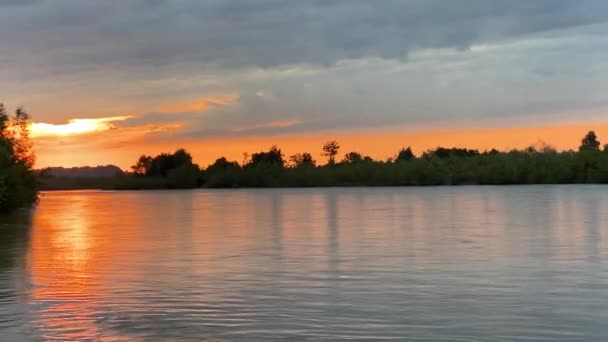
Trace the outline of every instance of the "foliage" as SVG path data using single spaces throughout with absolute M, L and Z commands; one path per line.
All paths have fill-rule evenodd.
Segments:
M 599 151 L 600 143 L 594 131 L 591 131 L 587 133 L 587 134 L 582 140 L 579 149 L 579 151 Z
M 323 156 L 327 157 L 328 159 L 328 164 L 333 165 L 335 164 L 335 157 L 338 155 L 340 147 L 337 141 L 333 140 L 328 142 L 324 145 L 322 149 L 323 151 Z
M 236 162 L 229 161 L 224 157 L 218 159 L 202 173 L 202 181 L 207 187 L 220 188 L 227 188 L 238 187 L 242 171 L 240 165 Z
M 201 185 L 201 177 L 199 165 L 193 163 L 192 156 L 184 149 L 179 149 L 173 153 L 162 153 L 154 157 L 142 155 L 135 164 L 130 168 L 134 171 L 131 176 L 121 177 L 114 184 L 108 187 L 120 189 L 142 189 L 165 188 L 178 189 L 195 188 Z
M 335 163 L 335 157 L 340 145 L 334 141 L 327 144 L 322 151 L 330 158 L 326 165 L 317 166 L 309 152 L 291 156 L 286 167 L 280 148 L 273 146 L 267 151 L 255 153 L 242 165 L 235 161 L 220 158 L 199 173 L 186 151 L 179 152 L 177 159 L 164 156 L 152 158 L 140 158 L 141 172 L 117 178 L 113 184 L 103 184 L 108 188 L 123 189 L 174 188 L 189 188 L 199 186 L 214 188 L 255 187 L 303 187 L 326 186 L 412 186 L 435 185 L 463 185 L 476 184 L 485 185 L 536 184 L 608 183 L 608 151 L 600 151 L 596 135 L 589 133 L 583 141 L 584 148 L 579 151 L 557 151 L 553 148 L 545 146 L 503 152 L 493 149 L 489 151 L 480 151 L 468 149 L 439 147 L 425 152 L 418 159 L 409 148 L 401 149 L 394 160 L 378 161 L 356 152 L 347 153 L 341 163 Z M 175 166 L 173 159 L 182 161 L 180 165 L 166 170 L 168 165 Z M 165 167 L 154 168 L 155 161 Z
M 131 168 L 135 174 L 142 175 L 146 175 L 151 168 L 151 166 L 153 158 L 150 156 L 144 155 L 140 156 L 140 157 L 135 165 L 131 166 Z
M 246 167 L 274 166 L 275 167 L 283 167 L 285 163 L 283 157 L 281 150 L 276 146 L 272 146 L 267 152 L 263 152 L 255 153 L 251 155 L 251 159 L 247 165 L 246 163 Z
M 32 145 L 29 136 L 29 116 L 22 108 L 18 108 L 15 112 L 14 116 L 9 116 L 4 106 L 0 103 L 0 212 L 7 212 L 22 207 L 28 206 L 33 204 L 37 201 L 38 189 L 37 179 L 32 169 L 35 159 L 32 149 Z
M 196 169 L 196 173 L 198 173 L 199 169 L 198 165 L 194 164 L 192 160 L 192 156 L 184 149 L 179 149 L 172 154 L 168 153 L 162 153 L 154 157 L 143 155 L 140 157 L 135 165 L 131 167 L 135 175 L 150 177 L 168 178 L 173 171 L 173 177 L 178 177 L 177 174 L 184 176 L 190 177 L 193 170 Z M 178 169 L 181 171 L 174 171 Z
M 363 161 L 363 157 L 360 153 L 356 152 L 350 152 L 346 154 L 343 160 L 343 163 L 357 163 Z
M 316 161 L 315 161 L 310 153 L 297 153 L 299 154 L 292 155 L 289 160 L 290 167 L 291 166 L 296 168 L 305 167 L 315 167 L 316 165 Z
M 276 186 L 291 187 L 332 186 L 390 186 L 486 184 L 490 185 L 525 184 L 604 183 L 608 183 L 608 152 L 599 152 L 599 144 L 593 143 L 593 139 L 588 139 L 590 146 L 598 146 L 598 149 L 586 148 L 579 152 L 568 151 L 560 152 L 548 146 L 503 152 L 494 149 L 481 152 L 473 149 L 439 147 L 425 152 L 420 158 L 416 158 L 410 148 L 402 149 L 393 161 L 375 161 L 356 152 L 347 153 L 342 163 L 335 163 L 331 158 L 339 148 L 339 144 L 334 141 L 324 145 L 323 153 L 329 157 L 328 164 L 318 167 L 308 161 L 312 159 L 309 153 L 291 156 L 289 167 L 280 167 L 279 154 L 275 152 L 274 158 L 270 158 L 268 151 L 252 155 L 265 156 L 254 158 L 242 168 L 235 162 L 229 162 L 223 157 L 204 171 L 203 186 L 212 187 L 272 187 Z M 274 146 L 269 152 L 280 150 Z
M 413 158 L 414 160 L 415 156 L 410 146 L 409 148 L 404 148 L 400 150 L 396 158 L 395 157 L 395 161 L 399 162 L 412 160 Z
M 475 150 L 459 148 L 448 148 L 438 147 L 437 149 L 428 151 L 423 154 L 422 158 L 434 158 L 432 157 L 440 158 L 463 157 L 469 157 L 478 155 L 479 151 Z
M 199 175 L 200 169 L 195 165 L 191 163 L 189 164 L 183 164 L 177 167 L 170 170 L 167 177 L 168 179 L 168 183 L 170 188 L 179 189 L 184 189 L 195 188 L 199 186 Z

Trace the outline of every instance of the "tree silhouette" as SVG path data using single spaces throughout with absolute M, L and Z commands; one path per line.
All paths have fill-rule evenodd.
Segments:
M 150 168 L 153 158 L 150 156 L 145 155 L 141 155 L 136 164 L 132 166 L 131 167 L 131 168 L 135 174 L 140 175 L 145 175 Z
M 355 163 L 363 161 L 363 157 L 360 153 L 356 152 L 350 152 L 345 155 L 343 162 L 348 163 Z
M 289 160 L 291 166 L 298 168 L 301 167 L 314 167 L 316 166 L 316 162 L 313 158 L 311 154 L 306 152 L 300 154 L 300 153 L 292 155 Z
M 406 147 L 408 148 L 402 148 L 399 152 L 396 158 L 397 163 L 398 162 L 403 161 L 408 161 L 416 158 L 412 151 L 411 147 Z
M 218 159 L 203 172 L 203 179 L 205 186 L 216 188 L 229 188 L 238 186 L 240 177 L 242 170 L 241 166 L 235 161 L 229 161 L 224 156 Z
M 598 138 L 592 130 L 582 139 L 580 151 L 560 151 L 545 144 L 537 144 L 524 149 L 505 151 L 493 149 L 480 152 L 474 149 L 441 147 L 425 152 L 421 158 L 416 158 L 410 148 L 401 149 L 393 162 L 375 161 L 370 157 L 357 152 L 347 153 L 339 166 L 333 166 L 340 147 L 336 141 L 331 141 L 323 146 L 324 155 L 328 157 L 330 167 L 317 167 L 310 153 L 300 153 L 292 155 L 286 168 L 281 149 L 274 145 L 267 151 L 254 153 L 244 166 L 221 157 L 201 172 L 188 152 L 182 149 L 172 154 L 163 153 L 155 157 L 142 155 L 133 168 L 136 174 L 117 176 L 113 184 L 106 185 L 111 189 L 188 188 L 200 186 L 212 188 L 256 187 L 366 186 L 382 186 L 502 184 L 564 184 L 571 183 L 608 184 L 608 146 L 603 147 L 606 153 L 592 152 L 600 149 Z M 36 186 L 35 180 L 28 183 L 27 158 L 18 158 L 13 154 L 16 139 L 23 138 L 13 133 L 18 122 L 17 118 L 6 115 L 5 110 L 0 108 L 0 127 L 4 127 L 0 136 L 0 211 L 7 206 L 6 201 L 13 203 L 32 203 L 23 198 L 16 200 L 17 196 Z M 42 175 L 49 172 L 40 171 Z
M 323 146 L 323 153 L 322 155 L 328 158 L 328 163 L 331 165 L 335 164 L 335 158 L 339 152 L 340 147 L 337 141 L 333 140 L 328 142 Z
M 478 150 L 462 148 L 449 148 L 439 147 L 434 150 L 429 150 L 423 154 L 423 158 L 428 158 L 437 157 L 435 158 L 470 157 L 475 156 L 480 154 Z
M 226 157 L 222 157 L 217 159 L 214 163 L 207 168 L 206 171 L 223 171 L 229 169 L 240 169 L 240 167 L 238 163 L 233 161 L 228 161 Z
M 172 154 L 168 153 L 162 153 L 154 157 L 143 155 L 139 158 L 136 164 L 131 167 L 131 168 L 136 175 L 144 175 L 150 177 L 156 177 L 167 178 L 173 169 L 182 168 L 181 174 L 183 175 L 186 172 L 183 170 L 189 170 L 191 174 L 193 169 L 199 170 L 198 165 L 194 164 L 192 160 L 192 156 L 184 149 L 179 149 Z
M 184 163 L 172 169 L 168 172 L 167 177 L 169 181 L 169 187 L 173 188 L 182 189 L 189 189 L 198 187 L 199 179 L 199 169 L 197 165 L 190 163 L 191 164 Z
M 599 151 L 600 143 L 594 131 L 589 131 L 582 140 L 579 149 L 579 151 Z
M 241 165 L 245 165 L 248 164 L 250 158 L 250 154 L 248 152 L 244 152 L 243 154 L 243 158 L 242 163 Z M 225 159 L 227 158 L 221 157 Z
M 35 157 L 32 151 L 32 145 L 29 138 L 29 116 L 22 108 L 18 108 L 15 112 L 14 116 L 9 116 L 4 105 L 0 104 L 0 212 L 7 212 L 17 208 L 30 205 L 36 202 L 38 197 L 38 182 L 32 168 L 34 163 Z
M 252 154 L 250 162 L 245 166 L 251 167 L 263 165 L 270 166 L 277 166 L 284 167 L 284 161 L 282 152 L 277 146 L 273 145 L 267 152 L 261 152 Z
M 16 163 L 20 163 L 24 165 L 28 168 L 32 168 L 35 161 L 35 157 L 32 151 L 32 144 L 29 138 L 29 116 L 25 110 L 20 106 L 15 112 L 11 127 L 10 134 L 12 140 L 14 160 Z

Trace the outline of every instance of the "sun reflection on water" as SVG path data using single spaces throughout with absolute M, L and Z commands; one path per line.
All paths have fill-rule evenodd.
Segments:
M 91 231 L 94 227 L 95 212 L 99 210 L 92 201 L 92 197 L 85 193 L 65 193 L 65 196 L 56 195 L 53 207 L 42 211 L 35 216 L 31 247 L 28 257 L 33 287 L 30 293 L 30 304 L 41 308 L 35 312 L 32 321 L 36 323 L 35 329 L 47 340 L 88 340 L 93 339 L 101 341 L 128 341 L 124 336 L 108 334 L 109 330 L 99 326 L 99 322 L 103 320 L 104 314 L 99 304 L 103 295 L 103 280 L 100 276 L 99 272 L 104 261 L 103 250 L 100 250 Z
M 607 204 L 603 191 L 582 186 L 575 192 L 566 187 L 462 188 L 316 189 L 194 191 L 53 193 L 44 196 L 35 214 L 24 272 L 27 285 L 22 301 L 26 303 L 27 323 L 42 340 L 82 340 L 111 341 L 182 340 L 194 337 L 212 340 L 245 340 L 243 336 L 254 336 L 253 340 L 267 340 L 274 336 L 309 337 L 314 340 L 366 337 L 419 337 L 440 320 L 471 328 L 465 331 L 446 327 L 430 337 L 441 341 L 447 336 L 465 340 L 480 340 L 489 333 L 509 334 L 515 325 L 530 339 L 546 335 L 548 324 L 556 340 L 575 329 L 561 324 L 576 318 L 581 330 L 605 337 L 600 312 L 607 312 L 601 284 L 605 283 L 606 236 Z M 521 306 L 526 306 L 530 317 L 550 317 L 544 322 L 521 316 Z M 589 303 L 597 306 L 590 315 Z

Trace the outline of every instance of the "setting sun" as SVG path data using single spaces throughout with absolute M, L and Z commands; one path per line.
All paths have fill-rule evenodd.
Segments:
M 53 136 L 64 136 L 103 131 L 113 128 L 112 122 L 119 121 L 123 121 L 131 117 L 129 116 L 117 116 L 115 117 L 88 119 L 75 119 L 69 120 L 67 124 L 63 124 L 33 123 L 30 125 L 30 129 L 32 137 Z

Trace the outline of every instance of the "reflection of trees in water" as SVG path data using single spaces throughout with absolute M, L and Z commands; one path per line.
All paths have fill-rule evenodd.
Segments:
M 0 216 L 0 273 L 10 269 L 21 259 L 25 256 L 29 238 L 31 222 L 31 212 L 26 210 L 22 210 L 9 215 L 4 215 Z
M 270 195 L 271 211 L 272 209 L 271 220 L 272 242 L 273 249 L 277 254 L 276 260 L 282 261 L 283 256 L 283 216 L 283 202 L 285 198 L 273 191 Z
M 339 239 L 338 214 L 338 208 L 337 203 L 338 199 L 335 190 L 331 189 L 325 193 L 325 204 L 327 212 L 327 253 L 328 269 L 332 277 L 337 278 L 339 277 L 339 269 L 338 267 L 340 255 L 339 250 Z
M 28 246 L 31 223 L 31 216 L 29 211 L 19 211 L 7 216 L 0 216 L 0 306 L 2 309 L 0 312 L 0 331 L 3 331 L 3 335 L 6 340 L 21 340 L 17 335 L 13 335 L 18 327 L 23 326 L 23 313 L 24 307 L 17 304 L 17 297 L 19 292 L 23 290 L 26 282 L 25 273 L 23 267 Z

